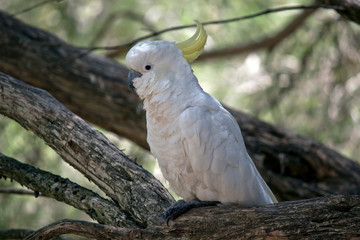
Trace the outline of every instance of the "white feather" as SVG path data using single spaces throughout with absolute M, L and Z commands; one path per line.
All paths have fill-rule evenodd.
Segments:
M 277 201 L 260 175 L 246 150 L 239 126 L 229 112 L 214 98 L 202 90 L 190 67 L 182 56 L 180 51 L 172 42 L 160 41 L 153 42 L 143 42 L 133 47 L 126 56 L 127 67 L 141 73 L 142 77 L 133 80 L 134 85 L 138 94 L 144 101 L 144 108 L 146 112 L 148 140 L 151 151 L 158 161 L 164 176 L 176 193 L 187 201 L 195 199 L 206 201 L 219 201 L 225 203 L 239 203 L 245 206 L 269 204 Z M 144 65 L 152 65 L 151 70 L 145 70 Z

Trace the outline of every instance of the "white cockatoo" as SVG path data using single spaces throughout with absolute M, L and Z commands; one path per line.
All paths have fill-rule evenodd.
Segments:
M 152 153 L 157 159 L 163 175 L 177 195 L 181 196 L 186 201 L 180 201 L 166 213 L 164 217 L 173 219 L 179 215 L 173 209 L 191 202 L 191 206 L 179 211 L 182 213 L 193 206 L 211 205 L 216 202 L 227 203 L 236 203 L 242 206 L 249 206 L 270 204 L 278 202 L 259 173 L 247 152 L 239 126 L 232 116 L 214 97 L 203 91 L 189 64 L 199 56 L 202 51 L 206 41 L 207 35 L 202 25 L 198 23 L 196 32 L 193 37 L 184 42 L 176 44 L 169 41 L 147 41 L 141 42 L 132 47 L 126 56 L 126 64 L 130 71 L 128 77 L 129 83 L 143 101 L 143 106 L 146 111 L 147 131 L 147 140 Z

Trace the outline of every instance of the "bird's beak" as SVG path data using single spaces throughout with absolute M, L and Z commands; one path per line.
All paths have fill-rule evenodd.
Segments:
M 137 78 L 142 76 L 142 74 L 136 71 L 130 69 L 128 75 L 128 84 L 130 88 L 130 89 L 134 91 L 135 89 L 133 85 L 133 79 Z

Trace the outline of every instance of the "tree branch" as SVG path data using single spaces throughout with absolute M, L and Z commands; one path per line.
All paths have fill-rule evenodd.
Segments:
M 49 33 L 27 25 L 13 18 L 4 19 L 5 14 L 0 14 L 0 30 L 2 34 L 0 41 L 0 70 L 50 92 L 65 105 L 85 119 L 104 128 L 127 138 L 148 149 L 146 141 L 145 115 L 141 108 L 141 103 L 136 95 L 127 89 L 127 68 L 111 60 L 90 54 L 78 59 L 70 59 L 82 51 L 65 43 Z M 280 200 L 287 200 L 316 197 L 328 194 L 349 194 L 360 193 L 360 165 L 321 144 L 309 138 L 303 137 L 281 128 L 264 122 L 238 111 L 228 108 L 235 117 L 241 128 L 248 150 L 262 175 Z
M 46 4 L 49 3 L 56 1 L 60 2 L 61 1 L 63 0 L 45 0 L 41 2 L 39 2 L 31 6 L 16 12 L 10 15 L 12 17 L 19 16 L 17 15 L 23 14 L 32 10 L 36 8 Z
M 91 217 L 101 223 L 117 226 L 136 226 L 132 219 L 128 217 L 126 213 L 121 210 L 118 205 L 113 202 L 103 198 L 97 194 L 91 191 L 57 175 L 41 170 L 20 162 L 16 160 L 0 154 L 0 176 L 10 178 L 44 196 L 50 197 L 65 203 L 85 212 Z
M 49 94 L 43 90 L 35 88 L 4 74 L 0 72 L 0 113 L 15 120 L 25 128 L 32 131 L 41 138 L 65 160 L 97 185 L 109 196 L 118 203 L 124 213 L 141 227 L 145 227 L 149 216 L 156 215 L 170 205 L 173 199 L 166 189 L 148 172 L 129 159 L 100 133 L 67 109 Z M 12 170 L 8 168 L 3 174 Z M 123 223 L 131 225 L 130 221 Z M 26 180 L 31 182 L 31 178 Z
M 257 17 L 268 14 L 273 13 L 284 11 L 304 9 L 310 10 L 314 11 L 319 8 L 330 9 L 342 9 L 342 5 L 332 5 L 310 5 L 304 6 L 304 5 L 280 7 L 268 9 L 252 14 L 228 19 L 211 21 L 206 22 L 202 22 L 203 25 L 207 25 L 222 24 L 228 23 L 245 20 Z M 134 45 L 138 42 L 157 36 L 161 35 L 167 32 L 185 29 L 185 28 L 196 27 L 196 24 L 191 24 L 189 25 L 184 25 L 167 28 L 159 31 L 153 31 L 152 33 L 136 39 L 128 43 L 123 44 L 114 46 L 102 47 L 94 47 L 88 48 L 88 52 L 96 50 L 115 50 L 110 52 L 105 56 L 112 58 L 117 57 L 125 53 Z
M 65 219 L 53 223 L 46 226 L 26 236 L 25 240 L 38 240 L 36 239 L 48 240 L 60 235 L 65 234 L 73 234 L 85 237 L 97 239 L 137 239 L 136 233 L 141 231 L 133 229 L 121 228 L 99 224 L 75 220 Z
M 225 49 L 217 50 L 206 52 L 199 56 L 198 60 L 206 60 L 215 58 L 233 56 L 250 52 L 265 48 L 270 49 L 274 47 L 284 40 L 285 38 L 289 36 L 293 33 L 303 24 L 306 19 L 314 13 L 318 9 L 306 9 L 283 29 L 272 37 L 264 39 L 260 41 L 241 46 L 229 47 Z
M 20 239 L 22 240 L 34 232 L 33 230 L 25 229 L 4 229 L 0 228 L 0 239 L 9 239 L 13 240 L 16 239 Z M 53 240 L 73 240 L 73 239 L 68 237 L 62 236 L 56 236 L 58 237 L 54 237 Z
M 232 47 L 224 49 L 205 52 L 198 58 L 198 61 L 222 57 L 232 56 L 246 53 L 265 48 L 272 48 L 292 33 L 313 13 L 319 8 L 328 9 L 332 9 L 336 11 L 345 18 L 360 24 L 360 3 L 355 0 L 317 0 L 318 5 L 281 7 L 269 9 L 257 13 L 235 18 L 207 22 L 203 22 L 203 25 L 222 24 L 245 20 L 267 14 L 283 11 L 305 9 L 302 14 L 301 14 L 285 28 L 277 34 L 272 37 L 261 40 L 261 41 L 241 46 Z M 171 31 L 179 30 L 197 26 L 192 24 L 193 25 L 186 25 L 167 28 L 160 31 L 156 31 L 125 44 L 107 47 L 92 47 L 87 51 L 102 50 L 111 50 L 106 56 L 112 58 L 117 57 L 125 53 L 135 44 L 140 41 Z
M 25 239 L 47 239 L 65 233 L 70 233 L 98 239 L 108 238 L 117 239 L 229 239 L 342 239 L 360 238 L 360 196 L 330 196 L 321 198 L 288 202 L 258 207 L 242 208 L 237 205 L 230 205 L 215 207 L 206 207 L 193 210 L 170 223 L 170 227 L 152 226 L 145 229 L 118 228 L 78 221 L 66 220 L 59 221 L 42 228 L 30 235 Z

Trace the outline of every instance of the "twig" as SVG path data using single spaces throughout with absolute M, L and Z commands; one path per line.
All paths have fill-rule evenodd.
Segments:
M 274 47 L 284 40 L 287 37 L 296 31 L 303 23 L 306 19 L 314 13 L 318 9 L 306 9 L 283 29 L 273 36 L 270 37 L 257 42 L 253 42 L 249 44 L 240 46 L 231 47 L 225 48 L 227 49 L 215 50 L 210 52 L 206 52 L 199 56 L 198 61 L 206 60 L 215 58 L 222 57 L 232 56 L 265 48 L 269 49 Z
M 60 2 L 64 0 L 44 0 L 44 1 L 34 4 L 34 5 L 24 9 L 16 12 L 8 16 L 8 17 L 12 17 L 17 16 L 24 13 L 28 12 L 42 5 L 44 5 L 48 3 L 57 1 Z
M 203 25 L 207 25 L 222 24 L 234 22 L 249 19 L 263 15 L 277 12 L 293 10 L 308 9 L 315 9 L 319 8 L 340 10 L 343 9 L 342 7 L 329 5 L 299 5 L 297 6 L 290 6 L 268 9 L 252 14 L 244 16 L 233 18 L 223 20 L 219 20 L 204 22 L 202 22 Z M 123 48 L 128 48 L 138 42 L 150 38 L 163 34 L 167 32 L 179 30 L 196 26 L 196 24 L 191 24 L 189 25 L 184 25 L 167 28 L 159 31 L 155 31 L 142 37 L 136 39 L 124 44 L 112 46 L 101 46 L 97 47 L 85 48 L 89 52 L 97 50 L 118 50 L 107 54 L 107 57 L 117 57 L 119 52 L 124 52 Z
M 7 188 L 0 188 L 0 193 L 5 194 L 12 194 L 27 195 L 31 195 L 36 197 L 41 196 L 46 197 L 41 192 L 25 189 L 13 188 L 9 187 Z
M 99 31 L 96 32 L 94 37 L 90 42 L 89 46 L 94 46 L 97 41 L 106 35 L 106 33 L 114 22 L 116 20 L 120 17 L 123 18 L 128 18 L 135 21 L 139 22 L 145 26 L 149 31 L 153 32 L 155 28 L 152 24 L 148 22 L 143 20 L 141 15 L 131 11 L 126 11 L 124 12 L 117 12 L 113 13 L 108 16 L 107 17 L 99 28 Z

